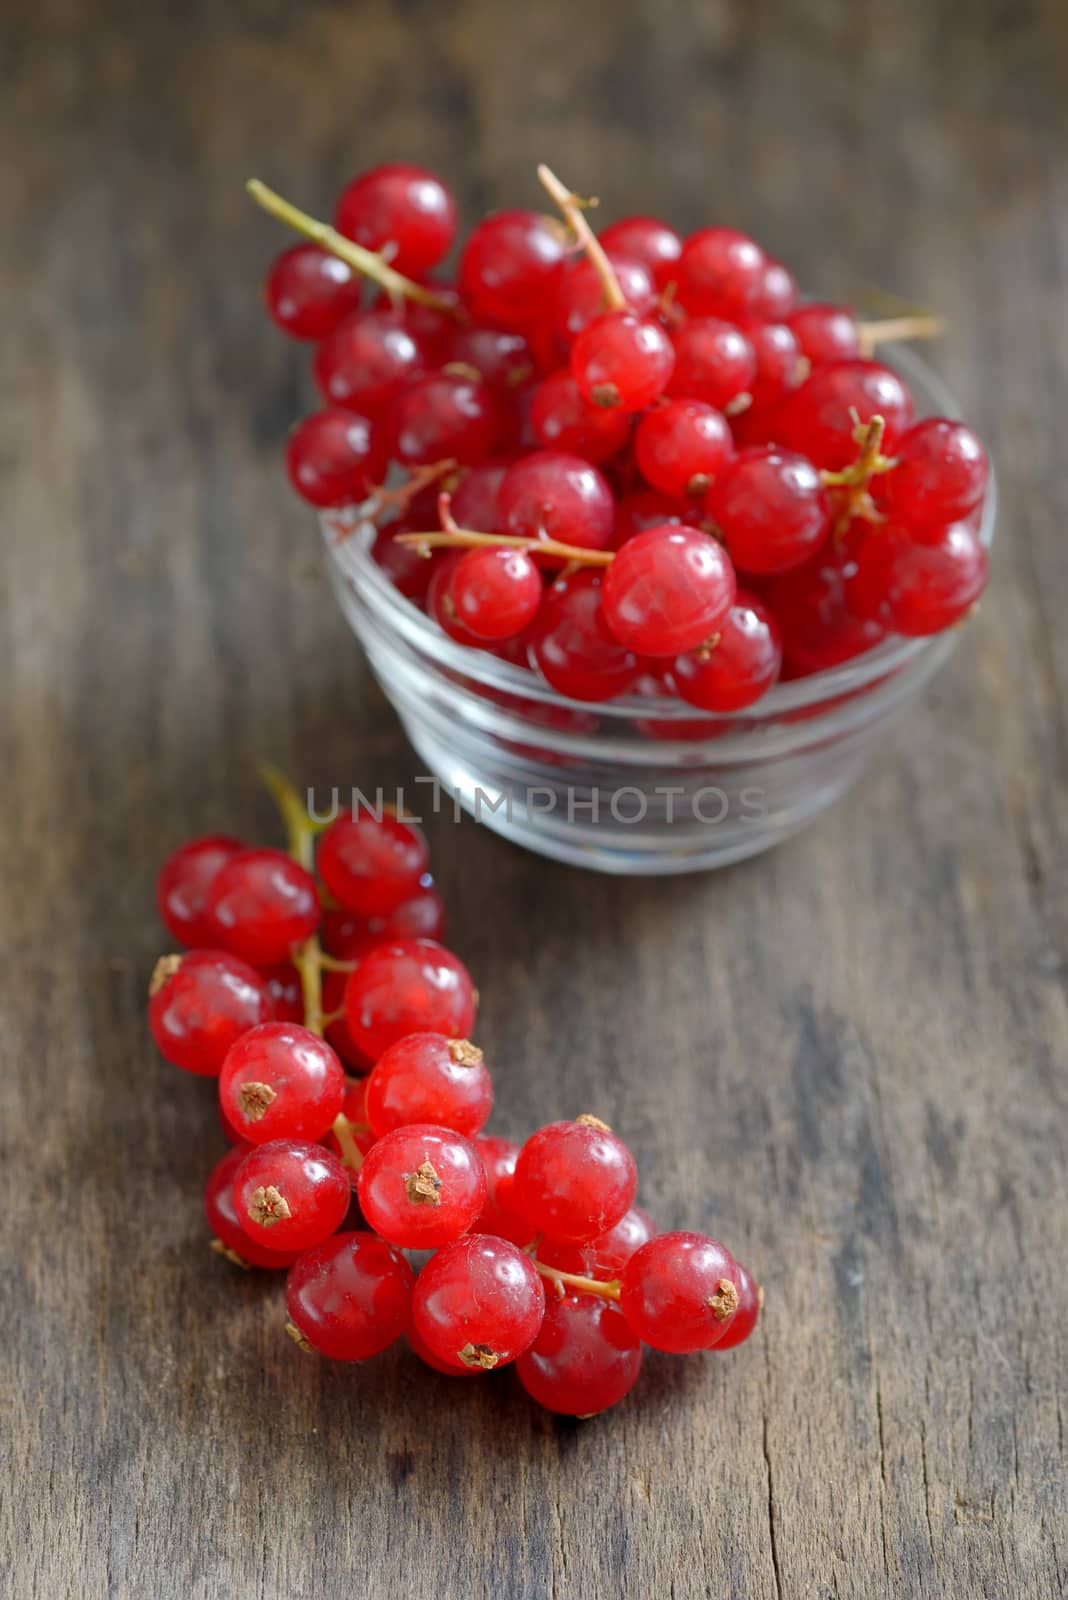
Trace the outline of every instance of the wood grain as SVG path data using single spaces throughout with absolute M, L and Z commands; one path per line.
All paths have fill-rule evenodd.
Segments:
M 16 1597 L 626 1597 L 1059 1597 L 1068 1589 L 1063 1449 L 1066 1209 L 1068 514 L 1061 415 L 1067 395 L 1068 13 L 1058 4 L 627 0 L 511 7 L 498 2 L 140 6 L 128 0 L 13 0 L 2 28 L 0 462 L 6 511 L 0 544 L 2 1128 L 2 1588 Z M 270 756 L 306 783 L 399 782 L 414 763 L 325 591 L 310 523 L 281 486 L 279 445 L 301 402 L 301 357 L 263 326 L 257 280 L 279 236 L 241 197 L 252 171 L 320 209 L 354 168 L 397 155 L 434 163 L 456 180 L 466 208 L 535 203 L 534 161 L 546 159 L 610 214 L 661 207 L 684 227 L 714 217 L 752 229 L 830 296 L 875 284 L 946 312 L 952 329 L 938 359 L 994 448 L 1003 479 L 1002 530 L 985 615 L 860 788 L 830 817 L 769 858 L 703 879 L 654 883 L 596 880 L 525 855 L 471 824 L 437 820 L 432 843 L 458 946 L 485 994 L 480 1037 L 498 1073 L 502 1133 L 588 1107 L 623 1130 L 640 1157 L 644 1198 L 662 1224 L 708 1227 L 732 1243 L 769 1286 L 764 1331 L 734 1357 L 650 1360 L 637 1392 L 609 1419 L 572 1427 L 537 1412 L 511 1378 L 452 1385 L 398 1350 L 355 1372 L 305 1358 L 282 1334 L 278 1285 L 235 1272 L 205 1250 L 199 1186 L 221 1143 L 209 1092 L 157 1060 L 143 1026 L 143 988 L 161 940 L 150 893 L 156 864 L 184 836 L 214 827 L 273 836 L 253 763 Z

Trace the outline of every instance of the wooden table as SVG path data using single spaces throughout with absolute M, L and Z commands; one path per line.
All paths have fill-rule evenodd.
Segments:
M 57 1597 L 679 1597 L 1062 1596 L 1068 1581 L 1062 1462 L 1066 1260 L 1065 1155 L 1068 580 L 1065 450 L 1068 15 L 1062 8 L 951 4 L 491 4 L 156 6 L 15 0 L 6 22 L 2 387 L 3 834 L 3 1523 L 10 1594 Z M 217 828 L 276 837 L 253 767 L 269 756 L 304 783 L 398 783 L 416 767 L 325 588 L 312 524 L 283 486 L 279 446 L 301 402 L 301 354 L 264 326 L 258 280 L 281 235 L 241 195 L 252 171 L 321 211 L 351 170 L 398 155 L 439 165 L 476 209 L 537 202 L 533 164 L 545 158 L 606 211 L 661 209 L 684 227 L 717 218 L 751 229 L 830 296 L 874 285 L 946 311 L 953 326 L 936 358 L 996 452 L 1004 491 L 991 595 L 954 659 L 851 797 L 803 837 L 755 863 L 692 881 L 612 882 L 544 863 L 467 822 L 437 821 L 432 843 L 457 945 L 483 988 L 480 1037 L 497 1069 L 502 1133 L 592 1108 L 624 1132 L 640 1156 L 644 1198 L 662 1225 L 707 1227 L 732 1243 L 768 1285 L 763 1331 L 731 1358 L 651 1359 L 633 1398 L 601 1422 L 562 1425 L 528 1404 L 512 1378 L 463 1385 L 429 1375 L 400 1349 L 357 1371 L 306 1358 L 283 1336 L 279 1286 L 207 1254 L 199 1189 L 222 1144 L 207 1086 L 163 1065 L 145 1035 L 144 986 L 162 939 L 151 901 L 156 865 L 186 835 Z

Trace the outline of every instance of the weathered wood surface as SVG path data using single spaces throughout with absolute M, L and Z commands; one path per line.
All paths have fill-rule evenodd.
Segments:
M 13 1596 L 435 1597 L 1057 1597 L 1068 1589 L 1061 1408 L 1066 1321 L 1065 1057 L 1068 494 L 1065 475 L 1068 14 L 1061 5 L 619 1 L 609 4 L 151 5 L 13 0 L 3 19 L 0 457 L 5 509 L 0 565 L 3 1218 L 3 1580 Z M 985 614 L 864 783 L 834 814 L 768 859 L 687 883 L 600 881 L 542 863 L 467 823 L 432 830 L 454 936 L 485 994 L 480 1036 L 499 1072 L 502 1132 L 591 1107 L 625 1131 L 641 1158 L 644 1199 L 663 1224 L 707 1226 L 733 1243 L 769 1286 L 766 1325 L 748 1348 L 724 1360 L 651 1359 L 636 1395 L 608 1420 L 561 1426 L 528 1404 L 511 1378 L 453 1386 L 397 1350 L 361 1371 L 319 1365 L 282 1337 L 277 1285 L 236 1273 L 205 1251 L 198 1190 L 221 1142 L 206 1087 L 163 1066 L 145 1037 L 143 988 L 161 939 L 150 896 L 156 863 L 184 835 L 215 827 L 268 837 L 274 824 L 252 769 L 266 755 L 314 783 L 403 780 L 414 763 L 325 591 L 311 525 L 282 487 L 278 445 L 299 404 L 300 357 L 262 324 L 257 279 L 279 236 L 240 193 L 253 170 L 320 209 L 352 169 L 397 154 L 441 165 L 472 208 L 532 201 L 539 157 L 614 212 L 661 207 L 685 226 L 713 216 L 751 228 L 830 295 L 874 283 L 947 311 L 953 328 L 937 359 L 993 445 L 1003 477 L 1002 533 Z

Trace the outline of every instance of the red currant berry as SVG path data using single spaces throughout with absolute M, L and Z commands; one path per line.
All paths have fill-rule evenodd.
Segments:
M 332 954 L 344 960 L 352 960 L 364 954 L 372 945 L 401 938 L 426 938 L 441 941 L 447 928 L 444 904 L 429 875 L 425 873 L 418 889 L 392 910 L 384 915 L 364 918 L 343 909 L 330 909 L 323 913 L 321 936 L 325 948 Z
M 640 472 L 652 487 L 671 497 L 705 493 L 713 480 L 735 453 L 733 439 L 726 417 L 714 408 L 696 400 L 674 399 L 647 412 L 637 426 L 634 441 L 634 457 Z
M 260 969 L 261 976 L 266 984 L 271 1001 L 274 1021 L 303 1023 L 304 1015 L 303 994 L 300 975 L 290 961 Z
M 633 1203 L 637 1182 L 637 1170 L 631 1152 L 606 1124 L 590 1116 L 571 1121 L 554 1122 L 533 1134 L 521 1148 L 514 1177 L 514 1205 L 534 1228 L 559 1240 L 580 1244 L 613 1229 Z
M 695 317 L 682 324 L 673 336 L 675 352 L 675 370 L 667 389 L 670 396 L 699 400 L 722 411 L 744 393 L 749 393 L 756 377 L 756 358 L 750 341 L 738 328 L 727 322 L 711 317 Z
M 326 971 L 322 978 L 322 1001 L 324 1013 L 334 1018 L 324 1026 L 324 1036 L 340 1058 L 353 1073 L 367 1074 L 373 1065 L 373 1059 L 357 1046 L 350 1033 L 343 1014 L 344 996 L 348 978 L 348 973 Z
M 533 377 L 535 372 L 534 354 L 525 335 L 518 331 L 466 324 L 455 327 L 450 339 L 446 364 L 456 364 L 475 369 L 484 383 L 494 388 L 513 390 Z
M 610 544 L 614 523 L 614 500 L 607 481 L 595 466 L 580 458 L 553 451 L 535 451 L 511 465 L 501 484 L 498 503 L 502 528 L 507 534 L 530 539 L 548 538 L 587 549 L 604 549 Z
M 838 361 L 856 359 L 860 353 L 859 337 L 856 321 L 851 311 L 846 308 L 822 303 L 809 303 L 789 314 L 788 321 L 798 340 L 802 355 L 815 367 Z
M 564 452 L 596 464 L 606 461 L 621 449 L 629 437 L 632 421 L 631 414 L 589 404 L 582 396 L 569 370 L 561 368 L 542 379 L 535 387 L 531 404 L 531 422 L 538 441 L 548 450 Z
M 366 1114 L 373 1133 L 379 1138 L 394 1129 L 414 1123 L 431 1123 L 467 1136 L 474 1136 L 487 1121 L 493 1104 L 493 1086 L 480 1049 L 464 1039 L 450 1039 L 438 1033 L 414 1033 L 399 1040 L 381 1055 L 366 1084 Z
M 723 1338 L 739 1303 L 739 1280 L 737 1264 L 723 1245 L 707 1236 L 691 1232 L 671 1232 L 657 1235 L 632 1256 L 623 1273 L 620 1302 L 622 1312 L 636 1336 L 655 1348 L 675 1353 L 686 1353 L 710 1348 Z
M 632 1206 L 610 1230 L 582 1244 L 571 1244 L 546 1237 L 538 1247 L 538 1259 L 544 1264 L 562 1271 L 602 1281 L 618 1278 L 632 1255 L 657 1232 L 651 1217 L 641 1208 Z
M 817 469 L 802 455 L 768 446 L 745 449 L 722 471 L 706 497 L 706 509 L 727 546 L 735 566 L 746 573 L 771 574 L 801 565 L 823 544 L 830 530 L 830 504 Z
M 845 604 L 853 615 L 909 637 L 936 634 L 963 618 L 978 601 L 987 580 L 988 557 L 975 529 L 963 522 L 944 529 L 939 540 L 917 543 L 902 526 L 888 523 L 863 532 L 855 557 L 855 570 L 846 578 Z
M 271 1021 L 244 1033 L 228 1051 L 219 1076 L 219 1097 L 222 1111 L 235 1129 L 250 1143 L 262 1144 L 281 1137 L 314 1142 L 324 1136 L 344 1106 L 346 1077 L 337 1055 L 325 1041 L 301 1025 Z
M 754 318 L 774 324 L 783 321 L 795 311 L 799 300 L 799 288 L 793 275 L 781 262 L 767 257 L 759 294 L 751 314 Z
M 310 242 L 295 245 L 280 254 L 270 268 L 264 289 L 267 310 L 276 324 L 291 337 L 304 340 L 319 340 L 329 335 L 342 319 L 359 308 L 361 296 L 361 280 L 345 262 Z
M 590 1417 L 621 1401 L 633 1387 L 639 1376 L 642 1358 L 640 1342 L 617 1307 L 599 1295 L 567 1294 L 562 1299 L 548 1298 L 542 1325 L 532 1345 L 517 1358 L 516 1369 L 520 1384 L 535 1401 L 552 1412 L 569 1416 Z
M 465 626 L 458 617 L 451 593 L 452 578 L 464 555 L 463 549 L 450 550 L 435 561 L 426 599 L 427 614 L 454 641 L 472 648 L 486 648 L 486 642 Z
M 668 386 L 675 364 L 675 351 L 671 341 L 659 322 L 628 311 L 610 311 L 591 320 L 577 337 L 572 347 L 570 366 L 581 396 L 588 402 L 605 408 L 633 412 L 640 411 L 660 396 Z
M 195 839 L 180 847 L 168 857 L 159 873 L 156 888 L 157 907 L 162 921 L 173 936 L 187 947 L 202 946 L 211 939 L 212 929 L 206 910 L 207 893 L 218 872 L 235 855 L 245 848 L 241 841 L 228 836 L 212 835 Z
M 264 848 L 245 850 L 234 856 L 218 873 L 209 889 L 207 908 L 215 943 L 258 966 L 276 965 L 288 959 L 293 948 L 312 935 L 318 926 L 320 912 L 318 891 L 313 876 L 283 851 Z
M 723 730 L 723 724 L 710 717 L 692 718 L 670 718 L 655 716 L 633 718 L 633 727 L 646 738 L 663 741 L 704 741 L 718 736 Z M 631 694 L 642 699 L 678 699 L 678 691 L 668 661 L 663 659 L 658 662 L 651 661 L 632 687 Z
M 894 519 L 914 530 L 930 530 L 930 537 L 939 538 L 935 530 L 966 518 L 984 499 L 990 468 L 985 450 L 977 435 L 962 423 L 942 418 L 930 418 L 917 423 L 905 435 L 896 450 L 896 466 L 873 479 L 873 492 L 879 506 Z
M 686 524 L 693 514 L 692 506 L 684 500 L 662 494 L 653 490 L 641 489 L 622 497 L 617 503 L 613 547 L 618 549 L 637 534 L 654 527 L 666 524 L 679 525 Z
M 884 637 L 884 629 L 875 622 L 861 620 L 850 613 L 845 604 L 846 571 L 842 552 L 826 546 L 805 564 L 773 579 L 764 589 L 764 596 L 778 623 L 781 632 L 784 660 L 794 676 L 803 676 L 838 666 L 876 646 Z
M 640 215 L 620 219 L 603 230 L 599 240 L 611 257 L 615 253 L 643 264 L 651 275 L 658 291 L 662 291 L 677 277 L 677 266 L 682 250 L 682 242 L 678 234 L 665 223 L 656 218 Z
M 406 1339 L 414 1354 L 426 1365 L 436 1372 L 452 1377 L 476 1377 L 482 1369 L 478 1365 L 466 1366 L 461 1363 L 444 1361 L 430 1350 L 419 1334 L 413 1324 L 406 1331 Z
M 376 1140 L 361 1166 L 356 1188 L 363 1215 L 374 1230 L 397 1247 L 431 1250 L 456 1239 L 474 1224 L 486 1200 L 486 1178 L 475 1146 L 461 1135 L 433 1124 L 418 1123 L 396 1127 Z
M 346 987 L 344 999 L 345 1018 L 354 1043 L 373 1062 L 392 1044 L 407 1034 L 423 1031 L 440 1032 L 451 1038 L 468 1038 L 473 1031 L 478 1000 L 468 971 L 455 955 L 430 939 L 403 939 L 377 946 L 361 958 Z
M 265 982 L 252 966 L 232 955 L 215 950 L 194 950 L 183 956 L 163 957 L 154 972 L 150 989 L 149 1026 L 158 1049 L 167 1060 L 182 1069 L 204 1076 L 217 1076 L 229 1047 L 248 1029 L 272 1019 L 272 1006 Z
M 750 388 L 754 406 L 767 409 L 779 402 L 798 384 L 806 371 L 796 335 L 787 324 L 767 322 L 749 328 L 747 334 L 755 357 L 756 369 Z
M 436 563 L 422 555 L 416 547 L 399 543 L 396 536 L 405 532 L 426 532 L 426 526 L 412 527 L 408 518 L 389 524 L 378 531 L 371 549 L 371 559 L 381 568 L 397 590 L 418 605 L 424 601 Z
M 374 1143 L 374 1137 L 366 1123 L 365 1097 L 366 1093 L 366 1080 L 347 1079 L 342 1112 L 349 1124 L 353 1140 L 361 1155 L 366 1155 Z M 343 1154 L 335 1134 L 332 1130 L 324 1138 L 322 1143 L 341 1160 Z M 350 1167 L 345 1167 L 352 1188 L 356 1187 L 358 1173 Z
M 710 316 L 733 320 L 753 314 L 760 305 L 768 263 L 764 251 L 751 239 L 735 230 L 724 227 L 707 227 L 689 236 L 684 243 L 677 270 L 678 300 L 685 310 L 693 317 Z
M 223 1254 L 232 1260 L 236 1257 L 245 1265 L 265 1268 L 286 1269 L 296 1260 L 299 1252 L 294 1250 L 270 1250 L 251 1238 L 240 1225 L 233 1198 L 234 1175 L 251 1147 L 239 1142 L 223 1156 L 208 1178 L 204 1193 L 204 1209 L 209 1227 Z
M 528 328 L 546 302 L 568 248 L 566 230 L 554 220 L 532 211 L 512 210 L 490 215 L 474 228 L 467 239 L 460 262 L 459 279 L 461 293 L 472 316 L 506 328 Z
M 443 1362 L 485 1371 L 511 1362 L 533 1342 L 541 1325 L 546 1303 L 541 1278 L 527 1256 L 507 1240 L 487 1235 L 472 1235 L 445 1246 L 432 1257 L 418 1277 L 411 1302 L 414 1330 L 428 1350 Z
M 349 317 L 317 347 L 313 366 L 315 381 L 328 405 L 348 408 L 368 418 L 382 417 L 405 387 L 427 369 L 426 354 L 400 315 L 390 310 L 371 310 Z
M 459 623 L 482 640 L 496 641 L 515 637 L 525 629 L 537 613 L 543 593 L 542 577 L 533 559 L 523 549 L 482 547 L 466 551 L 452 573 L 449 588 L 454 614 Z
M 608 629 L 602 609 L 602 584 L 599 576 L 587 569 L 556 579 L 545 592 L 542 604 L 528 635 L 528 661 L 557 692 L 572 699 L 589 702 L 605 701 L 625 692 L 637 676 L 641 666 L 634 652 L 622 645 Z
M 606 623 L 613 636 L 636 653 L 648 656 L 672 656 L 699 646 L 722 627 L 735 597 L 735 575 L 729 556 L 716 540 L 694 528 L 669 524 L 647 530 L 631 539 L 617 552 L 604 577 L 602 602 Z
M 407 276 L 418 277 L 445 257 L 455 237 L 458 210 L 452 193 L 434 173 L 415 166 L 397 163 L 381 165 L 360 175 L 346 186 L 338 201 L 335 216 L 337 231 L 369 250 L 383 253 L 395 270 Z
M 701 709 L 717 713 L 737 711 L 757 701 L 777 680 L 782 666 L 782 646 L 778 625 L 772 612 L 755 596 L 739 591 L 715 642 L 678 657 L 673 665 L 673 678 L 680 698 Z
M 762 1291 L 742 1263 L 735 1262 L 736 1274 L 735 1280 L 739 1295 L 737 1308 L 727 1325 L 726 1330 L 713 1347 L 717 1352 L 732 1348 L 744 1342 L 755 1329 L 762 1309 Z
M 474 1141 L 487 1176 L 487 1199 L 475 1225 L 475 1231 L 504 1238 L 522 1248 L 534 1238 L 534 1231 L 516 1209 L 514 1203 L 514 1173 L 520 1147 L 512 1141 L 499 1137 L 482 1135 Z
M 393 453 L 400 462 L 410 465 L 427 465 L 450 458 L 465 466 L 480 461 L 491 453 L 501 425 L 500 405 L 488 385 L 442 371 L 415 380 L 395 400 L 391 415 Z
M 838 471 L 851 464 L 857 457 L 856 429 L 878 415 L 884 419 L 883 454 L 893 455 L 912 422 L 913 406 L 906 386 L 894 371 L 872 360 L 840 361 L 817 367 L 806 381 L 792 393 L 783 409 L 781 424 L 783 442 L 823 468 Z
M 323 1356 L 340 1361 L 361 1361 L 380 1353 L 404 1334 L 408 1325 L 415 1274 L 401 1254 L 370 1232 L 358 1231 L 339 1234 L 303 1253 L 291 1269 L 286 1281 L 286 1305 L 290 1321 L 304 1340 Z
M 553 327 L 565 350 L 591 321 L 605 312 L 604 284 L 599 271 L 587 257 L 581 256 L 567 262 L 558 274 L 553 310 Z M 642 263 L 608 251 L 609 261 L 628 308 L 640 314 L 650 311 L 656 302 L 656 290 L 652 276 Z
M 286 464 L 292 486 L 303 499 L 317 507 L 332 507 L 359 502 L 366 498 L 373 486 L 383 478 L 388 461 L 388 452 L 378 431 L 371 421 L 353 412 L 340 409 L 319 411 L 300 422 L 290 434 L 286 448 Z
M 252 1147 L 240 1164 L 234 1178 L 234 1205 L 243 1229 L 252 1239 L 269 1248 L 302 1250 L 320 1243 L 337 1230 L 350 1204 L 350 1186 L 347 1172 L 338 1159 L 320 1145 L 283 1139 Z
M 453 495 L 451 505 L 452 515 L 458 526 L 474 531 L 493 532 L 500 531 L 499 492 L 505 476 L 512 463 L 506 459 L 491 458 L 467 469 Z
M 318 872 L 326 888 L 342 907 L 364 918 L 387 915 L 416 892 L 429 864 L 429 846 L 420 828 L 383 810 L 382 816 L 360 808 L 355 813 L 338 815 L 321 835 L 317 857 Z

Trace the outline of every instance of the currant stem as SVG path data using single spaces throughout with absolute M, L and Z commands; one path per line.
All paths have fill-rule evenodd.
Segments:
M 626 309 L 627 304 L 614 271 L 603 247 L 584 216 L 584 204 L 591 205 L 596 201 L 583 202 L 561 182 L 545 163 L 538 165 L 537 176 L 542 185 L 561 211 L 577 241 L 582 247 L 598 275 L 602 285 L 607 309 L 617 311 Z
M 607 566 L 614 558 L 614 552 L 584 549 L 549 539 L 532 539 L 518 536 L 490 534 L 455 527 L 449 531 L 408 533 L 395 535 L 395 543 L 413 546 L 426 555 L 434 548 L 477 548 L 486 546 L 517 549 L 550 556 L 576 566 Z
M 843 533 L 853 518 L 859 516 L 871 521 L 882 520 L 869 494 L 870 478 L 889 470 L 895 465 L 895 460 L 880 453 L 885 427 L 885 419 L 877 414 L 866 424 L 857 421 L 853 436 L 860 449 L 856 461 L 840 471 L 822 470 L 819 476 L 826 487 L 838 493 L 838 507 L 832 532 L 837 537 Z
M 941 319 L 932 315 L 911 315 L 857 323 L 857 331 L 861 355 L 869 358 L 878 344 L 913 339 L 923 340 L 941 337 L 945 330 L 945 325 Z
M 620 1297 L 621 1280 L 616 1279 L 604 1281 L 596 1280 L 567 1272 L 547 1265 L 533 1258 L 532 1263 L 540 1275 L 559 1285 L 608 1299 L 618 1301 Z
M 388 265 L 382 257 L 348 239 L 331 226 L 302 211 L 257 179 L 249 179 L 246 185 L 247 191 L 260 207 L 275 218 L 345 262 L 355 271 L 374 282 L 391 297 L 411 300 L 458 318 L 461 314 L 457 306 L 449 297 L 439 294 L 408 278 Z

